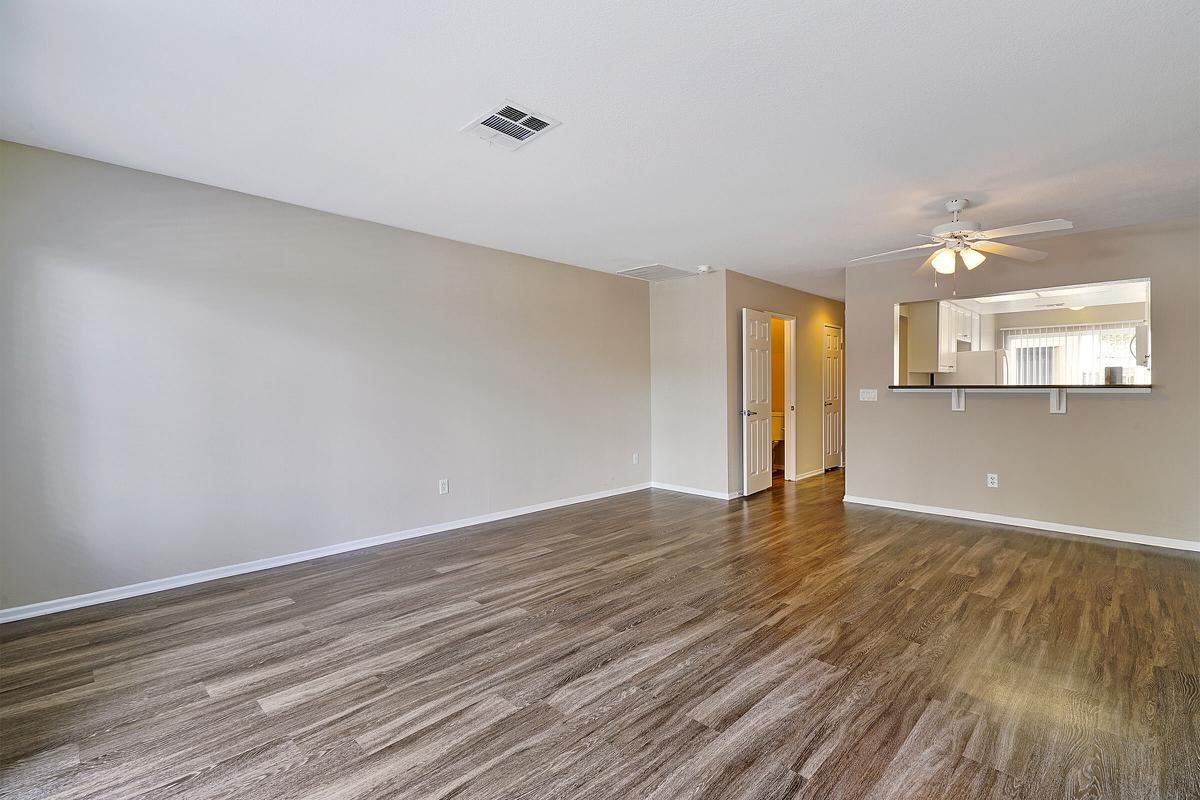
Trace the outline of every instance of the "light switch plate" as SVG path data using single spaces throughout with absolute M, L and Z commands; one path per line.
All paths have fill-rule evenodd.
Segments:
M 872 402 L 877 401 L 878 397 L 877 389 L 864 389 L 860 388 L 859 393 L 859 400 Z

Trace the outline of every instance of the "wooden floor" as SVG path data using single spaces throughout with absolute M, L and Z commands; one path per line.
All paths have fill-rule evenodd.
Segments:
M 834 473 L 730 503 L 652 490 L 2 627 L 0 796 L 30 798 L 585 798 L 592 800 L 643 798 L 1200 798 L 1200 561 L 1196 556 L 914 514 L 841 505 L 841 477 Z

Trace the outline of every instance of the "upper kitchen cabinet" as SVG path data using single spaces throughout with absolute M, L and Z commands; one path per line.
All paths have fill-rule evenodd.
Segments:
M 952 301 L 938 301 L 938 372 L 954 372 L 957 364 L 957 353 L 978 350 L 980 341 L 980 315 L 959 305 Z
M 912 382 L 930 382 L 933 374 L 954 372 L 957 367 L 957 353 L 979 349 L 980 337 L 980 315 L 948 301 L 931 300 L 900 305 L 898 318 L 903 319 L 902 346 L 905 356 L 905 381 L 910 382 L 907 373 L 913 373 Z

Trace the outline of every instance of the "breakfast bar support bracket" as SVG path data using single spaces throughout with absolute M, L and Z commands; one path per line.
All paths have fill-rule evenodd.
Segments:
M 951 390 L 951 411 L 965 411 L 965 402 L 966 390 L 961 388 L 955 388 Z
M 1050 389 L 1050 413 L 1055 414 L 1067 414 L 1067 389 L 1061 388 Z

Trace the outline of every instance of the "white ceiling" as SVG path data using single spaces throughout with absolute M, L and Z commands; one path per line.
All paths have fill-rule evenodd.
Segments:
M 0 137 L 455 239 L 604 270 L 654 263 L 726 267 L 839 298 L 847 259 L 919 242 L 913 235 L 945 220 L 941 202 L 961 192 L 977 203 L 970 216 L 990 227 L 1063 216 L 1085 230 L 1200 213 L 1200 11 L 1195 0 L 1005 0 L 820 2 L 721 0 L 615 3 L 569 0 L 395 2 L 320 2 L 109 0 L 5 0 L 0 5 Z M 513 154 L 456 132 L 507 97 L 562 121 L 562 126 Z

